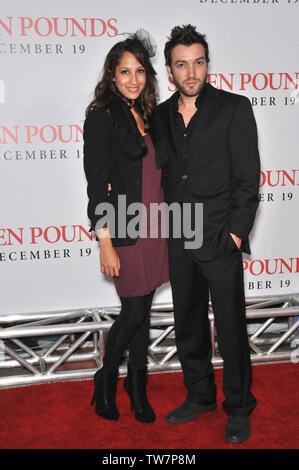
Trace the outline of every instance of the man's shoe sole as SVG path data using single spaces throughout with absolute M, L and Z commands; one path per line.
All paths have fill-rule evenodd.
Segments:
M 177 419 L 167 418 L 168 415 L 166 415 L 165 419 L 168 423 L 175 424 L 180 424 L 188 422 L 193 420 L 202 413 L 213 411 L 217 408 L 217 403 L 214 403 L 210 405 L 203 406 L 195 413 L 186 419 L 186 418 Z

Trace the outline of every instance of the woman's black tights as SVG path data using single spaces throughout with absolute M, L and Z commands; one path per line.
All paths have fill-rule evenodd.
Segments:
M 106 343 L 103 365 L 106 369 L 111 371 L 117 369 L 121 358 L 126 348 L 129 347 L 129 359 L 131 368 L 136 369 L 142 369 L 146 367 L 147 361 L 147 353 L 149 340 L 150 313 L 152 301 L 155 290 L 148 295 L 135 297 L 120 297 L 121 303 L 121 310 L 109 331 Z

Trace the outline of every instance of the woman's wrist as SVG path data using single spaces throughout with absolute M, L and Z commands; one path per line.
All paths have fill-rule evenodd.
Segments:
M 96 233 L 99 240 L 100 247 L 103 247 L 112 246 L 112 242 L 110 236 L 109 229 L 107 228 L 96 229 Z

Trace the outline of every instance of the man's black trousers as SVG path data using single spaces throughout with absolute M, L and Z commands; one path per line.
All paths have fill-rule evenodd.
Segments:
M 222 409 L 229 415 L 233 414 L 248 416 L 256 404 L 256 400 L 250 390 L 251 378 L 251 369 L 245 312 L 245 302 L 243 278 L 242 254 L 236 247 L 229 249 L 223 256 L 207 261 L 198 260 L 192 250 L 186 249 L 181 259 L 175 259 L 170 253 L 170 279 L 172 290 L 174 306 L 175 330 L 177 348 L 184 375 L 184 382 L 188 390 L 187 398 L 194 402 L 205 404 L 216 401 L 216 390 L 213 367 L 211 362 L 212 356 L 212 351 L 210 331 L 210 324 L 208 316 L 210 291 L 212 305 L 215 321 L 217 343 L 223 360 L 223 390 L 225 398 Z

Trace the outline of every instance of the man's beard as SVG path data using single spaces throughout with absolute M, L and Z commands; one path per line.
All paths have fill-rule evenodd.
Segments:
M 207 76 L 207 72 L 203 80 L 204 81 L 199 81 L 199 83 L 197 87 L 190 91 L 185 88 L 183 84 L 179 83 L 175 78 L 174 73 L 173 76 L 173 82 L 177 88 L 180 93 L 188 97 L 191 97 L 198 96 L 202 90 L 206 82 Z M 194 79 L 191 79 L 189 78 L 183 81 L 194 81 Z

